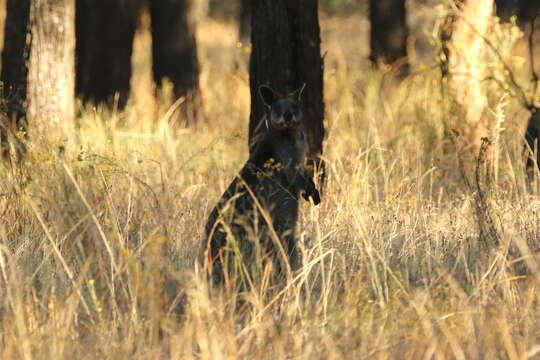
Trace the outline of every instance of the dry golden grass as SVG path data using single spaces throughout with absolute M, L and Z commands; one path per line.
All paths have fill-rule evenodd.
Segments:
M 35 141 L 21 168 L 3 167 L 0 193 L 0 359 L 157 359 L 286 358 L 319 359 L 394 358 L 523 359 L 540 357 L 538 270 L 540 243 L 540 205 L 536 181 L 526 179 L 522 156 L 525 112 L 495 89 L 490 92 L 489 112 L 499 126 L 485 161 L 478 161 L 449 131 L 460 116 L 451 100 L 441 98 L 441 83 L 436 70 L 420 73 L 399 84 L 362 64 L 349 39 L 343 44 L 336 24 L 325 23 L 327 133 L 325 152 L 329 172 L 322 204 L 316 208 L 304 202 L 299 231 L 305 266 L 281 293 L 258 285 L 242 295 L 209 288 L 194 266 L 206 216 L 247 155 L 248 90 L 245 47 L 237 47 L 232 25 L 204 21 L 199 32 L 203 70 L 201 81 L 206 116 L 198 127 L 172 133 L 167 124 L 168 96 L 154 101 L 148 66 L 148 35 L 137 37 L 133 97 L 125 113 L 102 109 L 82 108 L 77 147 L 59 156 L 52 141 Z M 34 140 L 44 140 L 47 134 L 34 134 Z

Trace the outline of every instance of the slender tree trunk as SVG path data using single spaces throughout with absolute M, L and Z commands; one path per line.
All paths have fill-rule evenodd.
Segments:
M 153 72 L 156 85 L 161 86 L 164 79 L 170 80 L 174 87 L 175 98 L 186 97 L 187 101 L 184 113 L 187 117 L 188 122 L 194 122 L 199 99 L 199 67 L 195 34 L 195 26 L 191 12 L 191 0 L 151 0 L 150 6 L 152 34 Z
M 32 134 L 46 135 L 50 139 L 65 141 L 70 137 L 73 125 L 74 113 L 74 52 L 75 48 L 74 17 L 75 7 L 74 0 L 9 0 L 7 6 L 7 15 L 5 37 L 5 47 L 2 59 L 2 73 L 1 78 L 4 84 L 4 94 L 7 99 L 7 111 L 10 123 L 3 127 L 2 140 L 6 139 L 7 129 L 26 130 L 26 122 Z
M 535 166 L 535 165 L 540 168 L 540 153 L 538 147 L 540 139 L 540 108 L 534 107 L 531 110 L 530 108 L 531 114 L 528 121 L 525 137 L 527 144 L 525 150 L 527 155 L 526 166 L 527 168 L 531 168 Z M 535 157 L 531 155 L 536 155 L 536 159 Z
M 240 0 L 239 23 L 239 38 L 244 40 L 245 39 L 249 39 L 251 28 L 251 10 L 252 4 L 251 6 L 253 0 Z
M 406 13 L 405 0 L 370 0 L 370 21 L 371 25 L 370 40 L 371 53 L 370 54 L 370 60 L 376 64 L 383 63 L 388 64 L 392 64 L 399 60 L 407 60 L 407 46 L 408 30 L 406 22 Z M 408 68 L 406 64 L 402 72 L 407 72 Z
M 286 93 L 295 89 L 306 83 L 306 88 L 302 95 L 304 104 L 304 115 L 306 122 L 306 129 L 310 150 L 310 157 L 315 158 L 322 154 L 324 133 L 323 121 L 324 117 L 323 88 L 323 63 L 320 53 L 320 32 L 318 20 L 318 9 L 317 0 L 252 0 L 252 51 L 250 61 L 251 110 L 249 130 L 250 150 L 255 145 L 253 139 L 257 138 L 260 121 L 264 113 L 264 107 L 258 93 L 259 85 L 266 84 L 279 92 Z
M 2 68 L 0 79 L 3 85 L 3 96 L 6 101 L 6 105 L 7 121 L 2 124 L 1 133 L 1 137 L 4 158 L 7 154 L 7 135 L 10 130 L 26 130 L 26 106 L 28 75 L 28 62 L 30 50 L 30 43 L 26 42 L 30 27 L 30 0 L 8 0 L 6 7 L 7 13 L 5 27 L 4 49 L 2 55 Z
M 132 46 L 142 0 L 77 0 L 76 17 L 77 42 L 76 51 L 77 56 L 76 71 L 76 92 L 83 100 L 96 103 L 107 102 L 112 105 L 116 101 L 119 107 L 123 108 L 128 100 L 130 91 L 131 65 Z
M 527 142 L 526 148 L 526 152 L 532 151 L 533 154 L 536 154 L 536 160 L 531 156 L 527 156 L 526 167 L 531 168 L 535 165 L 540 169 L 540 152 L 538 148 L 540 141 L 540 107 L 532 101 L 528 105 L 528 109 L 530 114 L 525 135 L 525 138 Z M 540 3 L 536 1 L 528 6 L 534 5 L 536 8 L 529 8 L 530 12 L 527 17 L 522 16 L 522 26 L 526 24 L 529 25 L 525 28 L 528 33 L 529 60 L 532 78 L 534 84 L 535 94 L 540 80 L 537 69 L 537 63 L 534 58 L 537 28 L 537 24 L 540 23 Z

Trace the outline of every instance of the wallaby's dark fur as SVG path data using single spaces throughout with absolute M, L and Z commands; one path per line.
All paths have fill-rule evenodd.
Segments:
M 261 134 L 253 153 L 212 211 L 206 225 L 206 234 L 203 264 L 215 283 L 222 282 L 226 276 L 224 267 L 230 271 L 234 264 L 243 264 L 248 271 L 255 259 L 269 258 L 275 261 L 276 269 L 280 272 L 279 252 L 271 236 L 269 225 L 262 212 L 266 213 L 288 258 L 289 264 L 293 270 L 299 266 L 300 260 L 295 237 L 295 230 L 298 217 L 299 205 L 298 195 L 302 192 L 306 201 L 310 196 L 316 205 L 321 201 L 312 178 L 305 166 L 307 147 L 303 123 L 303 114 L 301 108 L 301 95 L 304 87 L 289 95 L 280 96 L 267 86 L 261 86 L 259 92 L 267 108 L 267 113 L 261 123 L 267 128 Z

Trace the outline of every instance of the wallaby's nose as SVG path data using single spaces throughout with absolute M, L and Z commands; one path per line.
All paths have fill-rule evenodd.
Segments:
M 283 117 L 286 122 L 290 122 L 292 119 L 293 115 L 291 111 L 288 110 L 284 112 Z

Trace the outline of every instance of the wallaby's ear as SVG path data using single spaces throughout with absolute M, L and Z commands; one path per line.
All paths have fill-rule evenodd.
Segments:
M 274 103 L 276 99 L 276 95 L 275 93 L 270 87 L 265 85 L 261 85 L 259 88 L 259 94 L 264 103 L 267 107 L 271 107 Z
M 302 95 L 304 90 L 306 86 L 306 83 L 303 83 L 300 88 L 292 92 L 290 96 L 296 98 L 296 100 L 301 101 Z

